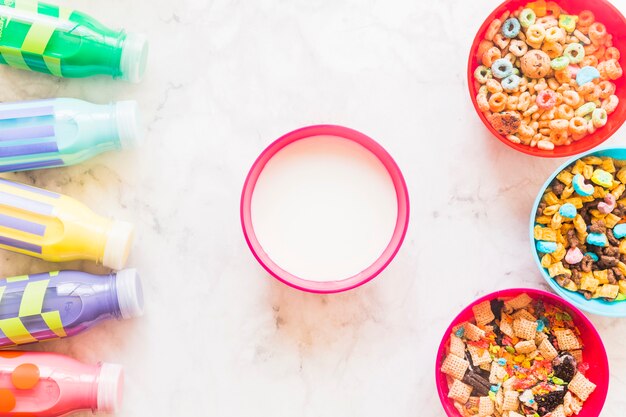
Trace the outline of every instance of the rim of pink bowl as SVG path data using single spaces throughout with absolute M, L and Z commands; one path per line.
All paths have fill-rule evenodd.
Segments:
M 447 391 L 445 375 L 440 371 L 440 364 L 446 349 L 449 337 L 453 327 L 464 320 L 465 316 L 473 315 L 472 307 L 486 300 L 492 300 L 499 297 L 513 297 L 525 292 L 532 297 L 546 298 L 558 305 L 564 306 L 574 313 L 578 328 L 583 327 L 589 336 L 584 340 L 595 339 L 597 346 L 601 347 L 601 352 L 593 351 L 594 359 L 593 363 L 606 370 L 602 381 L 598 380 L 594 381 L 597 386 L 596 390 L 583 405 L 583 410 L 578 416 L 583 417 L 595 417 L 599 416 L 607 398 L 609 383 L 609 367 L 608 358 L 604 344 L 598 332 L 592 322 L 586 317 L 582 311 L 566 300 L 552 293 L 537 289 L 527 288 L 513 288 L 496 291 L 474 300 L 455 317 L 447 328 L 443 336 L 438 349 L 435 364 L 435 379 L 438 395 L 442 406 L 448 417 L 461 417 L 444 390 Z M 592 398 L 596 398 L 591 405 L 595 405 L 594 409 L 586 409 L 585 407 Z
M 295 130 L 282 136 L 267 147 L 259 156 L 251 167 L 243 186 L 240 208 L 241 224 L 246 241 L 255 258 L 265 270 L 278 280 L 297 289 L 314 293 L 335 293 L 349 290 L 362 285 L 371 280 L 384 270 L 394 258 L 401 246 L 406 234 L 409 220 L 410 206 L 407 187 L 402 172 L 390 154 L 378 143 L 369 137 L 357 131 L 346 127 L 335 125 L 314 125 Z M 398 207 L 396 223 L 393 234 L 387 246 L 379 258 L 362 272 L 342 280 L 325 282 L 314 281 L 303 279 L 292 274 L 278 266 L 266 253 L 263 249 L 255 234 L 251 216 L 251 200 L 257 181 L 267 162 L 285 147 L 296 141 L 322 135 L 333 136 L 355 142 L 362 146 L 373 154 L 383 164 L 390 176 L 395 189 Z

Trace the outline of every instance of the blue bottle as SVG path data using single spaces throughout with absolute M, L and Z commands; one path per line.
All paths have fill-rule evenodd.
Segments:
M 75 99 L 62 98 L 12 103 L 0 103 L 0 172 L 18 171 L 74 165 L 104 152 L 129 148 L 135 146 L 141 138 L 141 127 L 139 121 L 136 101 L 125 101 L 104 105 L 98 105 Z

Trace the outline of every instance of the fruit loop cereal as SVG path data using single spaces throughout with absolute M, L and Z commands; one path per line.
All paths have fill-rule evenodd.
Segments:
M 441 364 L 441 370 L 447 377 L 449 392 L 448 396 L 462 416 L 480 416 L 505 415 L 509 417 L 543 416 L 556 417 L 568 416 L 579 413 L 587 399 L 595 389 L 596 385 L 584 377 L 589 365 L 583 361 L 583 347 L 578 329 L 567 312 L 541 300 L 534 300 L 524 293 L 514 298 L 485 301 L 472 307 L 475 320 L 456 326 L 452 331 L 446 356 Z
M 626 161 L 606 157 L 588 156 L 577 161 L 559 173 L 549 188 L 546 190 L 536 213 L 534 233 L 536 248 L 541 259 L 541 264 L 560 286 L 569 290 L 581 292 L 587 299 L 600 298 L 610 301 L 626 300 L 626 224 L 624 220 L 626 216 L 626 199 L 622 198 L 626 187 Z
M 482 64 L 475 69 L 474 76 L 478 91 L 476 99 L 479 108 L 486 116 L 493 128 L 512 142 L 548 150 L 580 140 L 605 125 L 608 117 L 617 107 L 619 100 L 615 93 L 616 87 L 613 82 L 622 76 L 622 69 L 619 63 L 620 51 L 612 45 L 612 35 L 608 34 L 604 25 L 596 21 L 592 11 L 583 11 L 577 15 L 567 14 L 557 3 L 538 0 L 512 13 L 508 11 L 490 23 L 484 38 L 479 45 L 477 55 Z

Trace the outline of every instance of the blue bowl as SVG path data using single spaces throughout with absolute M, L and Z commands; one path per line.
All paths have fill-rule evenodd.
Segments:
M 617 159 L 626 160 L 626 148 L 606 148 L 599 150 L 591 151 L 577 156 L 571 159 L 557 169 L 548 179 L 542 187 L 534 203 L 530 218 L 530 240 L 532 253 L 536 263 L 542 275 L 552 290 L 562 297 L 570 302 L 580 309 L 598 315 L 610 317 L 626 317 L 626 301 L 609 302 L 599 299 L 594 299 L 588 300 L 580 293 L 567 290 L 558 285 L 556 281 L 550 277 L 546 269 L 541 266 L 541 260 L 535 246 L 534 231 L 536 212 L 545 191 L 552 182 L 561 171 L 579 159 L 589 156 L 608 156 Z

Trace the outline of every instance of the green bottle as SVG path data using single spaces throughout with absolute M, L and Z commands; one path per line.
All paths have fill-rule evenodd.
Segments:
M 32 0 L 0 0 L 0 62 L 16 68 L 37 71 L 61 77 L 84 77 L 96 75 L 107 75 L 139 83 L 145 70 L 148 48 L 147 39 L 142 35 L 111 30 L 86 14 L 69 9 Z

